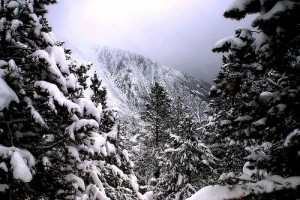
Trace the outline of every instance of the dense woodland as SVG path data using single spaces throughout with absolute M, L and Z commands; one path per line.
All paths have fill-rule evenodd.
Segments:
M 253 29 L 237 29 L 232 37 L 223 39 L 216 43 L 212 50 L 218 53 L 223 53 L 223 65 L 209 93 L 210 101 L 201 119 L 194 116 L 182 98 L 171 99 L 166 89 L 161 86 L 159 82 L 154 82 L 140 114 L 143 129 L 139 129 L 138 140 L 133 141 L 123 136 L 131 129 L 120 118 L 117 111 L 106 104 L 107 91 L 102 85 L 101 79 L 96 72 L 90 78 L 87 74 L 93 64 L 87 63 L 78 63 L 72 57 L 72 50 L 63 47 L 65 43 L 56 39 L 46 18 L 47 6 L 58 2 L 54 0 L 0 0 L 0 176 L 0 199 L 80 199 L 119 200 L 138 199 L 142 200 L 225 199 L 300 199 L 300 13 L 300 0 L 237 0 L 224 12 L 224 17 L 239 20 L 250 14 L 258 15 L 252 23 Z

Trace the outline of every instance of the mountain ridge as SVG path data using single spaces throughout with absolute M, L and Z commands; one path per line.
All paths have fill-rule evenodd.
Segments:
M 163 86 L 172 100 L 179 96 L 191 108 L 197 107 L 203 102 L 208 101 L 207 95 L 211 85 L 203 80 L 190 76 L 172 68 L 159 64 L 150 59 L 138 54 L 118 49 L 114 49 L 107 47 L 93 46 L 87 51 L 83 52 L 75 48 L 72 48 L 73 54 L 77 60 L 84 62 L 88 61 L 94 63 L 89 73 L 94 73 L 95 70 L 103 81 L 103 86 L 107 88 L 108 92 L 108 102 L 110 99 L 119 100 L 113 106 L 119 107 L 124 112 L 133 111 L 138 114 L 143 108 L 144 103 L 150 91 L 152 85 L 157 82 Z

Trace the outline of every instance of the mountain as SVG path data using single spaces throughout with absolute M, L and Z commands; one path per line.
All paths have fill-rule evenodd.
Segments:
M 83 52 L 73 48 L 73 54 L 77 60 L 93 62 L 93 67 L 90 71 L 91 75 L 96 70 L 103 81 L 103 85 L 108 89 L 108 103 L 110 103 L 109 99 L 113 99 L 115 103 L 113 106 L 120 108 L 120 111 L 126 113 L 129 111 L 140 112 L 143 108 L 144 102 L 147 97 L 151 87 L 155 81 L 160 83 L 167 91 L 172 99 L 180 96 L 189 107 L 198 109 L 202 102 L 208 101 L 206 96 L 211 85 L 199 79 L 187 75 L 179 71 L 159 64 L 149 59 L 134 53 L 117 49 L 112 49 L 105 47 L 94 46 L 87 51 Z

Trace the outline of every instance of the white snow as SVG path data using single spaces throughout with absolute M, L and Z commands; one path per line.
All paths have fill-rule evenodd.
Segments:
M 36 50 L 32 55 L 32 56 L 40 59 L 45 61 L 45 62 L 50 64 L 50 58 L 48 53 L 44 50 Z
M 231 124 L 231 121 L 229 120 L 221 120 L 220 125 L 221 126 L 223 126 Z
M 101 110 L 98 109 L 91 100 L 84 98 L 80 98 L 75 101 L 79 106 L 81 109 L 81 115 L 83 116 L 85 114 L 93 116 L 98 123 L 100 123 L 101 115 Z
M 240 34 L 239 37 L 243 39 L 250 40 L 252 39 L 252 35 L 251 30 L 247 29 L 243 29 Z
M 11 42 L 12 39 L 11 30 L 7 30 L 6 33 L 6 35 L 5 39 L 7 42 Z
M 54 46 L 52 47 L 48 47 L 46 50 L 51 58 L 53 59 L 62 73 L 66 74 L 70 74 L 69 68 L 68 64 L 66 60 L 66 55 L 65 55 L 63 47 L 59 46 Z
M 5 170 L 3 171 L 8 172 L 8 170 L 7 166 L 5 162 L 1 162 L 3 163 L 0 163 L 0 169 Z
M 5 192 L 8 188 L 9 190 L 9 186 L 6 184 L 0 184 L 0 192 Z
M 20 20 L 16 19 L 13 19 L 11 22 L 11 29 L 12 31 L 16 31 L 19 27 L 23 25 L 23 24 Z
M 14 72 L 18 72 L 19 73 L 20 72 L 20 68 L 18 67 L 13 59 L 12 59 L 8 61 L 9 71 Z
M 70 74 L 70 75 L 66 77 L 66 84 L 67 88 L 74 89 L 72 90 L 83 88 L 79 83 L 78 80 L 74 74 Z
M 110 165 L 111 171 L 112 169 L 113 174 L 118 175 L 124 180 L 128 180 L 128 179 L 125 175 L 122 170 L 120 170 L 117 166 L 113 165 Z
M 283 104 L 279 104 L 275 106 L 278 108 L 278 112 L 280 113 L 284 112 L 287 107 L 287 105 Z
M 20 153 L 18 152 L 14 152 L 11 158 L 10 163 L 12 166 L 13 172 L 13 176 L 15 179 L 19 179 L 23 181 L 24 182 L 30 182 L 32 179 L 33 178 L 29 168 L 27 165 L 27 164 Z
M 98 188 L 102 191 L 104 191 L 104 189 L 103 185 L 98 176 L 96 172 L 91 170 L 90 173 L 90 175 L 94 183 L 95 184 L 96 184 Z
M 268 11 L 268 12 L 257 17 L 254 22 L 262 20 L 264 21 L 268 21 L 274 19 L 278 19 L 280 15 L 290 12 L 291 10 L 299 8 L 300 4 L 299 2 L 296 2 L 287 0 L 285 1 L 278 1 L 273 7 L 273 8 Z
M 50 167 L 52 165 L 48 157 L 44 156 L 42 159 L 43 165 L 46 166 Z
M 57 58 L 54 56 L 57 55 L 52 52 L 52 47 L 50 47 L 45 50 L 39 50 L 35 51 L 32 55 L 35 61 L 40 61 L 48 63 L 46 65 L 44 64 L 45 69 L 50 72 L 52 76 L 49 76 L 60 85 L 62 90 L 65 92 L 67 92 L 67 90 L 66 81 L 59 68 L 57 64 L 57 62 L 62 62 L 60 61 L 56 61 Z M 50 52 L 47 52 L 48 51 Z
M 67 146 L 68 152 L 72 157 L 79 161 L 80 161 L 79 154 L 79 153 L 76 147 L 72 146 Z
M 3 17 L 0 19 L 0 31 L 3 31 L 5 27 L 4 23 L 5 24 L 6 23 L 6 19 L 7 18 Z
M 269 161 L 270 159 L 270 154 L 269 156 L 266 152 L 270 151 L 271 147 L 272 149 L 272 144 L 270 142 L 266 142 L 261 145 L 253 146 L 249 147 L 249 146 L 245 148 L 245 151 L 247 151 L 251 154 L 246 157 L 247 160 L 264 161 Z
M 13 8 L 18 8 L 19 7 L 19 3 L 16 1 L 11 1 L 5 6 L 8 8 L 15 9 Z
M 252 0 L 235 0 L 226 11 L 233 10 L 239 10 L 240 12 L 245 11 L 247 5 L 248 5 L 252 2 L 254 1 Z
M 274 93 L 266 91 L 267 92 L 262 92 L 259 97 L 260 101 L 264 103 L 265 104 L 267 104 L 274 100 L 278 95 L 278 93 Z
M 71 182 L 73 187 L 77 190 L 80 188 L 83 191 L 85 191 L 85 184 L 83 180 L 77 176 L 73 174 L 69 174 L 65 177 L 66 179 L 66 181 Z
M 245 163 L 243 167 L 243 174 L 247 175 L 251 177 L 252 175 L 257 173 L 257 169 L 256 168 L 254 169 L 249 169 L 249 167 L 253 167 L 253 163 L 252 165 L 249 161 Z
M 149 191 L 147 192 L 143 195 L 141 199 L 146 200 L 155 200 L 156 198 L 156 196 L 153 191 Z
M 285 179 L 276 175 L 259 181 L 255 183 L 250 182 L 250 183 L 241 184 L 233 186 L 226 185 L 226 186 L 215 185 L 213 186 L 207 186 L 203 188 L 196 193 L 191 197 L 186 200 L 215 200 L 234 199 L 238 199 L 246 196 L 250 194 L 254 194 L 269 193 L 275 191 L 281 190 L 283 189 L 294 188 L 300 185 L 300 176 L 290 177 Z
M 103 148 L 105 146 L 106 142 L 106 138 L 101 135 L 97 134 L 99 133 L 93 133 L 95 134 L 91 137 L 91 141 L 93 141 L 93 144 L 91 148 L 95 151 L 93 152 L 100 153 L 101 153 L 101 148 Z
M 116 152 L 116 147 L 114 145 L 107 141 L 106 146 L 106 148 L 108 155 L 115 154 Z
M 51 34 L 45 32 L 41 32 L 41 35 L 45 42 L 51 46 L 54 46 L 56 41 L 54 39 L 51 35 Z
M 25 97 L 24 100 L 27 104 L 27 108 L 29 108 L 31 113 L 32 118 L 36 121 L 35 122 L 43 126 L 44 127 L 48 127 L 42 117 L 39 112 L 37 112 L 35 108 L 34 108 L 32 104 L 32 100 L 28 97 Z
M 300 134 L 300 130 L 298 129 L 296 129 L 288 135 L 284 143 L 284 146 L 287 147 L 292 143 L 293 138 L 297 137 L 298 136 L 299 138 Z
M 0 94 L 0 111 L 1 111 L 9 106 L 10 102 L 14 101 L 18 103 L 19 103 L 19 100 L 16 94 L 8 85 L 0 76 L 0 89 L 1 87 Z
M 228 46 L 232 49 L 238 50 L 243 48 L 243 47 L 247 45 L 239 38 L 233 37 L 235 36 L 231 36 L 227 38 L 225 38 L 223 39 L 218 41 L 214 46 L 213 49 L 220 49 L 226 46 Z
M 137 177 L 133 175 L 130 175 L 130 182 L 132 187 L 135 192 L 138 192 L 139 188 Z
M 245 121 L 249 121 L 252 120 L 252 116 L 248 115 L 243 115 L 245 116 L 241 116 L 234 120 L 235 121 L 241 122 Z
M 128 153 L 129 152 L 125 149 L 123 149 L 122 153 L 128 163 L 130 161 Z
M 267 44 L 270 40 L 269 35 L 268 37 L 265 33 L 261 32 L 255 37 L 255 40 L 253 44 L 255 48 L 255 52 L 257 53 L 264 48 L 261 48 L 265 45 L 267 45 Z
M 67 108 L 70 113 L 78 111 L 77 112 L 81 111 L 80 110 L 80 106 L 79 108 L 78 104 L 74 103 L 66 98 L 60 91 L 56 85 L 45 81 L 38 81 L 33 85 L 37 88 L 39 88 L 44 92 L 48 93 L 48 95 L 54 99 L 60 106 L 64 106 L 67 107 Z M 52 108 L 53 110 L 53 105 L 55 109 L 53 102 L 48 102 L 52 104 Z
M 95 120 L 91 119 L 81 119 L 77 121 L 72 123 L 68 128 L 67 131 L 68 134 L 72 140 L 75 140 L 75 132 L 76 132 L 81 129 L 85 127 L 86 127 L 97 130 L 99 129 L 99 125 Z
M 268 117 L 264 117 L 264 118 L 258 120 L 252 123 L 252 125 L 257 126 L 264 126 L 266 124 L 267 118 Z
M 0 68 L 1 68 L 8 65 L 8 62 L 4 61 L 5 60 L 0 60 Z

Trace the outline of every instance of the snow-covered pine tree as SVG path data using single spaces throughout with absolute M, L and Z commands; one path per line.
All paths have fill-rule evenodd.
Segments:
M 167 93 L 163 87 L 159 83 L 155 82 L 151 89 L 149 96 L 145 103 L 145 110 L 142 114 L 142 118 L 146 123 L 146 129 L 145 134 L 139 137 L 142 143 L 139 148 L 142 153 L 137 159 L 137 165 L 138 171 L 140 176 L 139 179 L 142 185 L 147 185 L 149 188 L 146 190 L 153 190 L 157 182 L 156 178 L 160 177 L 160 170 L 158 157 L 162 154 L 166 143 L 170 142 L 170 131 L 171 109 L 171 101 Z
M 170 143 L 165 144 L 165 147 L 159 159 L 160 173 L 156 187 L 157 194 L 159 194 L 159 199 L 167 199 L 182 200 L 187 198 L 206 184 L 208 180 L 213 177 L 213 166 L 217 160 L 212 154 L 208 147 L 205 146 L 199 139 L 199 133 L 196 129 L 196 120 L 192 119 L 189 109 L 184 104 L 179 97 L 173 101 L 172 112 L 172 134 L 170 134 Z
M 168 138 L 169 138 L 170 120 L 171 105 L 170 104 L 171 100 L 168 95 L 164 88 L 156 82 L 155 82 L 153 87 L 151 89 L 151 93 L 150 91 L 149 97 L 146 101 L 145 105 L 146 109 L 144 113 L 142 114 L 142 118 L 147 122 L 149 122 L 150 126 L 149 125 L 150 133 L 149 142 L 157 148 L 165 144 L 166 143 Z
M 85 75 L 80 72 L 74 74 L 70 73 L 73 64 L 67 52 L 55 38 L 44 16 L 47 11 L 45 6 L 56 2 L 55 0 L 43 1 L 26 1 L 0 0 L 0 82 L 1 86 L 0 95 L 0 135 L 1 139 L 0 152 L 0 191 L 1 199 L 87 199 L 91 198 L 106 199 L 127 199 L 142 198 L 139 192 L 136 177 L 131 173 L 124 173 L 119 166 L 131 166 L 130 159 L 126 153 L 119 155 L 114 145 L 109 142 L 109 133 L 102 133 L 99 129 L 102 116 L 101 110 L 95 106 L 94 102 L 82 97 L 82 93 L 85 83 Z
M 109 108 L 107 108 L 107 104 L 106 99 L 107 92 L 106 88 L 101 85 L 102 83 L 102 81 L 95 71 L 93 77 L 90 78 L 91 84 L 89 87 L 90 87 L 92 93 L 90 98 L 96 105 L 100 104 L 103 110 L 103 116 L 100 123 L 101 125 L 101 131 L 107 132 L 111 131 L 116 119 L 115 120 L 115 116 L 116 112 L 113 110 Z
M 105 88 L 101 85 L 102 83 L 102 79 L 101 81 L 99 77 L 96 72 L 95 70 L 93 77 L 91 77 L 91 83 L 90 87 L 92 91 L 92 93 L 91 100 L 97 104 L 101 104 L 104 110 L 107 107 L 106 102 L 106 97 L 107 93 L 106 88 Z
M 84 89 L 85 91 L 88 87 L 87 84 L 87 80 L 89 76 L 87 74 L 88 70 L 90 70 L 92 63 L 79 64 L 74 60 L 71 57 L 72 52 L 71 49 L 65 49 L 66 56 L 67 60 L 70 60 L 70 71 L 73 76 L 75 76 L 74 80 L 77 79 L 79 84 L 83 87 L 81 88 L 76 90 L 76 94 L 75 92 L 71 92 L 76 96 L 72 96 L 71 98 L 80 98 L 84 97 Z M 92 99 L 91 99 L 92 101 L 94 100 Z
M 252 24 L 258 30 L 238 29 L 235 36 L 219 41 L 212 51 L 225 53 L 223 59 L 224 65 L 215 81 L 216 85 L 210 91 L 215 100 L 211 104 L 213 114 L 207 127 L 211 126 L 214 133 L 209 135 L 214 146 L 217 157 L 224 156 L 223 169 L 219 169 L 219 173 L 225 173 L 219 179 L 227 182 L 227 186 L 215 189 L 229 191 L 229 186 L 235 188 L 232 193 L 223 194 L 222 198 L 237 198 L 243 196 L 251 196 L 256 199 L 258 194 L 263 199 L 294 199 L 300 196 L 299 191 L 290 189 L 300 187 L 300 176 L 299 139 L 299 111 L 300 100 L 299 75 L 300 15 L 300 1 L 280 0 L 236 0 L 224 14 L 225 17 L 239 20 L 248 14 L 257 13 L 258 15 Z

